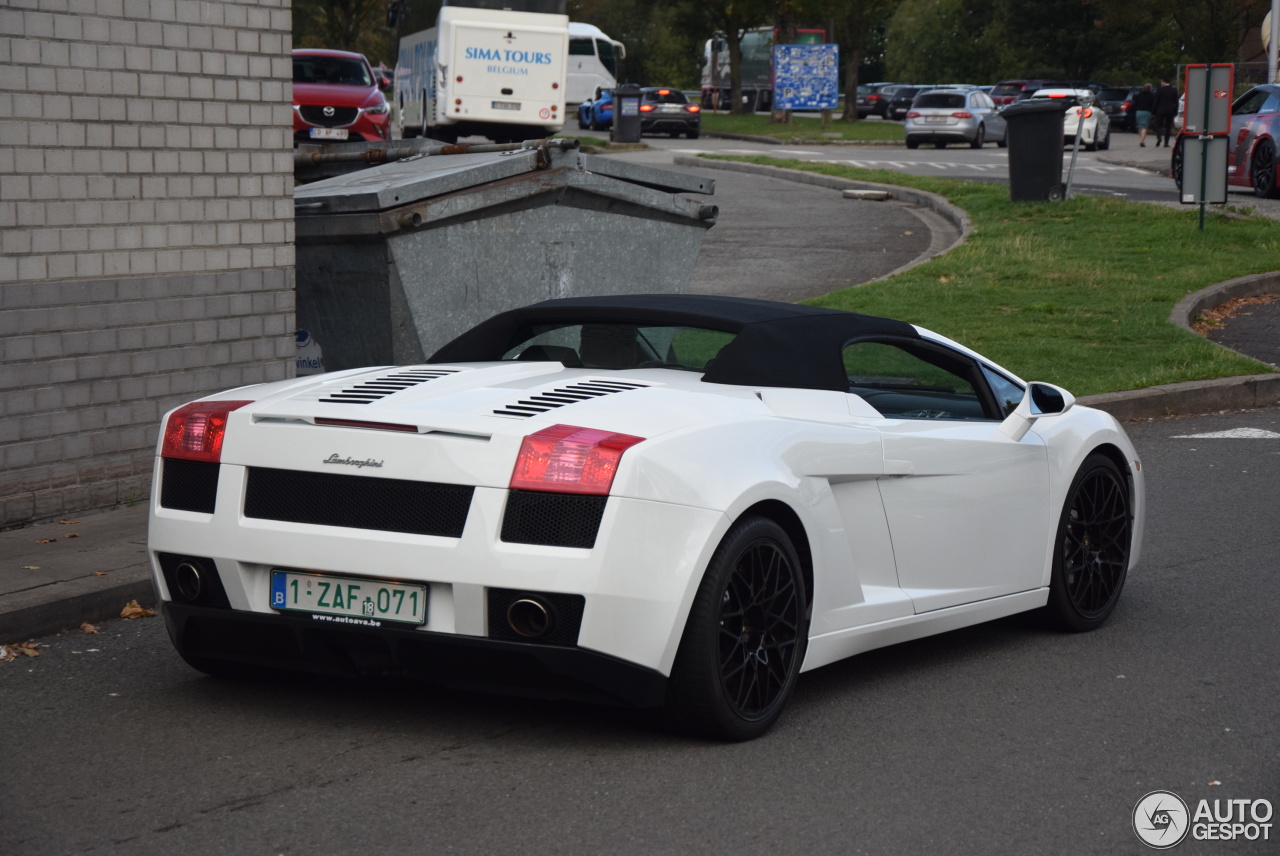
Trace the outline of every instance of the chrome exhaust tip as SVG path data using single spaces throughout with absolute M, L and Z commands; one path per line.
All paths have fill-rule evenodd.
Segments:
M 553 614 L 547 605 L 537 599 L 527 597 L 519 599 L 512 603 L 507 612 L 508 624 L 514 632 L 525 638 L 536 639 L 548 635 L 554 628 L 555 623 Z
M 185 562 L 178 565 L 174 572 L 174 577 L 176 593 L 182 600 L 190 602 L 197 601 L 204 592 L 204 584 L 199 567 L 189 562 Z

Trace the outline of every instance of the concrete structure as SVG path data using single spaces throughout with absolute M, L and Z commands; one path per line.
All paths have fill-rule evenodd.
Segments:
M 0 7 L 0 528 L 146 498 L 159 419 L 166 408 L 209 391 L 293 375 L 294 350 L 291 119 L 291 14 L 287 0 L 4 0 Z

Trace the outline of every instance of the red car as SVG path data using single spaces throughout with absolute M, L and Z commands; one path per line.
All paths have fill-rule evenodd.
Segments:
M 294 131 L 294 142 L 343 141 L 373 141 L 390 139 L 390 106 L 378 87 L 378 79 L 368 61 L 362 54 L 334 50 L 298 49 L 292 51 Z
M 1280 187 L 1277 183 L 1277 149 L 1280 144 L 1280 84 L 1262 84 L 1251 89 L 1233 103 L 1230 121 L 1227 176 L 1228 185 L 1251 188 L 1256 196 L 1264 198 L 1280 197 Z M 1182 186 L 1183 142 L 1181 134 L 1175 144 L 1170 170 L 1180 191 Z

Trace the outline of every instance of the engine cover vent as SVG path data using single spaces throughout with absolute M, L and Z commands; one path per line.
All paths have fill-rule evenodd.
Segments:
M 322 403 L 367 404 L 429 381 L 457 373 L 460 369 L 436 369 L 412 369 L 399 371 L 379 377 L 362 381 L 336 391 L 321 390 L 315 400 Z
M 547 412 L 553 409 L 610 394 L 642 388 L 646 388 L 648 384 L 593 379 L 550 389 L 493 410 L 493 415 L 521 417 L 525 418 Z

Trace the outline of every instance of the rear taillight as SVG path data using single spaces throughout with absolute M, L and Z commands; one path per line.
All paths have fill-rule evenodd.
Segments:
M 906 115 L 907 118 L 918 118 L 922 115 L 916 111 L 908 111 Z
M 161 453 L 163 457 L 219 463 L 229 413 L 253 402 L 249 401 L 200 401 L 183 406 L 170 415 L 165 427 Z
M 685 111 L 692 113 L 696 113 L 700 112 L 700 106 L 690 104 L 685 106 Z
M 873 101 L 878 101 L 882 99 L 882 96 L 878 94 L 873 94 L 868 96 L 868 100 Z
M 1081 108 L 1076 111 L 1077 115 L 1082 118 L 1087 118 L 1091 117 L 1092 113 L 1092 108 Z
M 510 482 L 510 489 L 579 494 L 608 495 L 621 458 L 626 449 L 643 441 L 641 437 L 567 425 L 556 425 L 524 437 Z
M 952 118 L 963 119 L 969 119 L 973 118 L 973 114 L 969 112 L 965 111 L 957 111 L 950 114 Z
M 1124 101 L 1121 107 L 1121 111 L 1128 112 L 1132 107 L 1132 101 Z
M 640 112 L 651 112 L 655 109 L 653 104 L 642 104 L 640 107 Z

